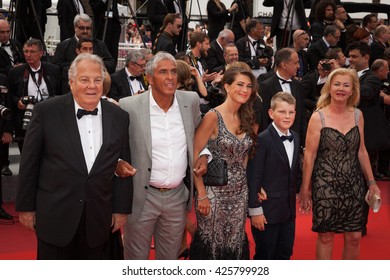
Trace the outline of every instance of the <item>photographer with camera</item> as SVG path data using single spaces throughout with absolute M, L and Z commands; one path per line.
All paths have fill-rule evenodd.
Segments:
M 8 158 L 8 145 L 12 140 L 12 125 L 10 121 L 12 112 L 9 108 L 9 99 L 7 95 L 8 91 L 8 87 L 7 76 L 0 74 L 0 133 L 1 137 L 0 146 L 0 166 L 2 166 Z M 13 217 L 2 208 L 3 201 L 2 192 L 2 178 L 0 178 L 0 220 L 12 221 Z
M 246 63 L 251 67 L 252 71 L 256 78 L 261 74 L 265 73 L 269 71 L 272 63 L 273 49 L 265 44 L 263 39 L 264 31 L 262 22 L 254 19 L 250 19 L 246 25 L 246 31 L 247 35 L 237 41 L 236 44 L 239 54 L 239 61 L 242 61 Z
M 27 63 L 10 70 L 8 78 L 9 86 L 9 93 L 11 100 L 11 108 L 13 112 L 13 122 L 15 133 L 15 137 L 19 147 L 20 152 L 22 152 L 23 140 L 27 127 L 32 115 L 32 111 L 35 103 L 43 101 L 60 93 L 60 81 L 61 77 L 59 68 L 55 65 L 47 63 L 41 62 L 41 59 L 44 53 L 41 41 L 34 38 L 27 40 L 23 47 L 23 50 L 25 57 Z

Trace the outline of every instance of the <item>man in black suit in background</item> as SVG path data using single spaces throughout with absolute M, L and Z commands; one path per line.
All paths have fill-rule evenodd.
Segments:
M 146 64 L 145 56 L 143 51 L 135 49 L 129 51 L 129 53 L 126 58 L 125 67 L 111 75 L 111 80 L 112 80 L 110 92 L 107 96 L 116 100 L 117 101 L 124 97 L 131 96 L 142 93 L 148 89 L 143 78 L 143 74 L 145 70 Z
M 92 38 L 92 20 L 88 15 L 84 14 L 78 14 L 74 19 L 74 24 L 75 36 L 74 36 L 63 41 L 58 44 L 53 58 L 51 61 L 54 65 L 55 64 L 61 68 L 61 71 L 65 67 L 69 67 L 70 65 L 77 55 L 76 50 L 77 41 L 83 37 Z M 116 62 L 111 55 L 106 46 L 102 40 L 94 39 L 93 45 L 94 49 L 93 53 L 101 57 L 103 60 L 108 72 L 111 73 L 115 72 Z
M 58 21 L 60 28 L 60 41 L 64 41 L 65 39 L 73 37 L 75 33 L 73 23 L 74 17 L 78 14 L 86 13 L 83 1 L 79 0 L 58 0 L 57 5 Z
M 20 151 L 22 151 L 23 145 L 23 140 L 26 128 L 23 124 L 24 115 L 31 106 L 31 105 L 45 100 L 56 95 L 60 94 L 60 82 L 61 80 L 59 68 L 55 65 L 49 63 L 41 62 L 41 59 L 44 53 L 41 41 L 36 39 L 28 39 L 23 47 L 26 63 L 11 69 L 8 76 L 9 88 L 9 95 L 11 100 L 10 104 L 13 112 L 13 121 L 15 136 L 17 139 Z
M 38 259 L 101 259 L 103 255 L 103 248 L 109 237 L 111 232 L 115 232 L 125 224 L 127 214 L 131 213 L 132 203 L 132 182 L 130 177 L 123 179 L 113 176 L 119 157 L 131 163 L 128 134 L 129 116 L 117 106 L 105 100 L 101 100 L 105 70 L 102 60 L 95 55 L 80 54 L 71 65 L 69 75 L 72 94 L 65 95 L 37 104 L 26 136 L 25 147 L 21 160 L 16 209 L 19 213 L 19 221 L 28 229 L 36 232 L 38 243 Z
M 115 61 L 115 67 L 117 62 L 118 54 L 119 41 L 121 32 L 121 24 L 119 16 L 117 0 L 112 0 L 110 8 L 108 7 L 110 0 L 88 0 L 92 8 L 94 16 L 95 38 L 100 40 L 104 42 Z M 104 29 L 107 23 L 106 31 L 104 34 Z M 108 16 L 106 16 L 108 10 Z
M 4 19 L 0 19 L 0 41 L 1 45 L 0 50 L 0 73 L 3 74 L 8 75 L 9 70 L 13 68 L 14 66 L 24 62 L 24 59 L 22 45 L 16 40 L 10 38 L 10 26 L 8 22 Z
M 225 30 L 220 31 L 216 40 L 212 41 L 210 44 L 210 48 L 206 57 L 206 62 L 210 73 L 211 72 L 218 72 L 222 70 L 224 70 L 225 64 L 224 51 L 225 47 L 229 44 L 234 44 L 234 34 L 231 30 L 227 29 L 223 29 Z

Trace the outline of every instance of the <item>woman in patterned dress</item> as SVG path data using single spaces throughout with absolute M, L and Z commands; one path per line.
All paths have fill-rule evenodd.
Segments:
M 208 112 L 196 132 L 194 144 L 194 160 L 202 149 L 207 145 L 214 158 L 222 158 L 227 161 L 228 171 L 228 182 L 226 186 L 205 186 L 202 177 L 195 176 L 194 180 L 197 194 L 195 204 L 198 227 L 191 245 L 190 254 L 190 259 L 249 259 L 249 250 L 248 241 L 245 231 L 246 214 L 248 201 L 248 189 L 246 179 L 246 168 L 248 157 L 255 141 L 255 135 L 253 127 L 254 121 L 252 106 L 256 93 L 256 80 L 251 72 L 237 67 L 232 67 L 225 72 L 222 83 L 226 98 L 225 102 Z
M 375 181 L 364 142 L 364 121 L 361 111 L 355 108 L 359 100 L 360 94 L 358 77 L 355 70 L 340 68 L 331 73 L 321 92 L 317 105 L 317 111 L 312 115 L 308 126 L 304 156 L 303 180 L 300 193 L 301 209 L 308 212 L 313 205 L 313 223 L 312 230 L 318 233 L 316 245 L 316 259 L 331 259 L 333 249 L 335 233 L 344 233 L 343 259 L 359 259 L 361 232 L 364 225 L 364 217 L 363 210 L 365 206 L 364 196 L 369 189 L 369 198 L 374 194 L 381 194 Z M 310 180 L 312 184 L 310 191 Z

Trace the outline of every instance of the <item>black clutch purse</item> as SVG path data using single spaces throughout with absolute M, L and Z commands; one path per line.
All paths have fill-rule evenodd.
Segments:
M 208 165 L 207 169 L 207 173 L 203 176 L 204 185 L 209 186 L 226 186 L 228 182 L 228 178 L 227 165 L 226 161 L 223 159 L 213 159 Z

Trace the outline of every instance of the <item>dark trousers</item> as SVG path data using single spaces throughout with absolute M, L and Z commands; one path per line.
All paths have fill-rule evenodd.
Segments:
M 291 32 L 288 30 L 283 30 L 278 28 L 276 32 L 276 44 L 277 50 L 280 50 L 281 48 L 288 47 L 293 44 L 293 41 L 292 36 L 295 30 L 292 30 Z M 290 43 L 289 40 L 289 36 L 290 38 Z
M 98 260 L 102 259 L 103 255 L 104 244 L 95 248 L 89 248 L 86 237 L 86 227 L 85 210 L 84 210 L 77 230 L 74 237 L 68 245 L 64 247 L 60 247 L 53 245 L 49 244 L 38 238 L 38 248 L 37 259 L 40 260 Z
M 283 223 L 273 224 L 265 224 L 265 231 L 260 231 L 252 226 L 252 233 L 255 243 L 255 251 L 254 260 L 289 260 L 292 255 L 295 236 L 295 220 L 289 220 Z

